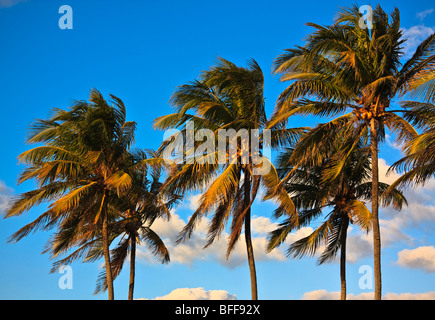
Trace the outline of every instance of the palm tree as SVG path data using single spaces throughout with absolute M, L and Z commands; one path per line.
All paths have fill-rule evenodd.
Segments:
M 112 220 L 108 226 L 110 243 L 116 239 L 120 239 L 116 247 L 111 250 L 111 267 L 113 280 L 119 275 L 128 256 L 130 260 L 130 273 L 128 299 L 133 300 L 135 272 L 136 248 L 141 242 L 145 243 L 155 257 L 162 263 L 169 263 L 169 252 L 161 238 L 152 229 L 153 222 L 158 218 L 170 219 L 170 208 L 179 200 L 179 196 L 173 195 L 165 202 L 160 193 L 162 183 L 159 181 L 162 171 L 162 167 L 158 165 L 151 166 L 146 164 L 147 155 L 157 159 L 156 153 L 152 150 L 136 150 L 130 154 L 131 162 L 127 170 L 133 181 L 128 191 L 119 196 L 113 198 L 108 207 L 109 215 L 118 218 Z M 86 235 L 86 230 L 76 223 L 70 227 L 76 229 L 72 232 L 69 228 L 58 232 L 58 237 L 64 239 L 63 242 L 72 243 L 76 242 L 77 249 L 69 255 L 53 264 L 51 272 L 55 272 L 61 265 L 69 264 L 82 257 L 84 262 L 93 262 L 103 257 L 102 236 L 91 238 Z M 108 289 L 106 271 L 104 270 L 99 276 L 94 294 L 98 294 Z M 57 250 L 56 245 L 52 245 L 50 250 Z M 150 180 L 147 175 L 151 169 Z
M 199 190 L 203 192 L 196 210 L 179 236 L 178 243 L 189 238 L 200 218 L 214 211 L 209 228 L 206 247 L 212 244 L 219 236 L 230 218 L 232 219 L 227 250 L 227 259 L 237 243 L 244 225 L 244 231 L 251 282 L 251 299 L 258 299 L 255 263 L 251 237 L 251 206 L 262 183 L 267 186 L 272 186 L 279 178 L 269 159 L 263 158 L 263 164 L 253 161 L 267 146 L 272 147 L 283 145 L 297 137 L 301 130 L 286 129 L 281 126 L 272 126 L 270 143 L 265 139 L 263 129 L 267 122 L 264 106 L 263 88 L 264 78 L 260 67 L 254 60 L 250 60 L 248 68 L 239 67 L 225 59 L 220 59 L 218 65 L 202 73 L 200 79 L 178 88 L 170 99 L 176 111 L 172 114 L 155 119 L 154 126 L 159 129 L 180 128 L 180 131 L 172 136 L 176 140 L 181 136 L 183 142 L 188 142 L 189 135 L 188 130 L 190 125 L 196 130 L 205 129 L 210 135 L 208 142 L 213 146 L 212 150 L 205 150 L 202 144 L 203 137 L 197 139 L 202 141 L 191 141 L 192 146 L 175 150 L 185 160 L 172 167 L 164 186 L 165 192 L 183 195 L 188 191 Z M 236 153 L 232 154 L 230 148 L 227 148 L 227 136 L 219 138 L 219 134 L 227 129 L 239 133 L 243 131 L 251 137 L 257 133 L 259 150 L 254 151 L 252 139 L 235 142 Z M 294 216 L 294 207 L 287 193 L 281 191 L 283 209 Z M 223 152 L 216 151 L 215 147 L 223 142 L 225 146 Z M 173 140 L 168 139 L 161 147 L 161 152 Z M 266 162 L 271 170 L 264 170 L 259 174 Z
M 325 215 L 326 220 L 309 235 L 291 244 L 287 252 L 288 256 L 300 258 L 306 255 L 313 256 L 323 245 L 325 248 L 317 263 L 322 264 L 335 258 L 336 254 L 340 251 L 341 300 L 346 300 L 346 249 L 347 233 L 349 222 L 368 232 L 371 226 L 371 214 L 364 202 L 371 199 L 370 164 L 370 150 L 365 139 L 360 139 L 357 146 L 346 158 L 344 164 L 340 161 L 343 156 L 340 143 L 337 139 L 329 154 L 324 156 L 321 166 L 299 166 L 285 183 L 286 191 L 290 193 L 299 213 L 299 228 L 308 225 L 314 220 L 322 216 L 324 210 L 330 211 Z M 295 229 L 294 225 L 287 219 L 279 225 L 277 229 L 270 233 L 269 241 L 267 249 L 269 252 L 286 240 L 287 235 Z M 391 204 L 399 210 L 406 201 L 401 192 L 395 189 L 387 194 L 383 192 L 389 188 L 387 184 L 379 183 L 382 204 L 386 206 Z M 291 162 L 293 149 L 288 149 L 279 159 L 279 164 L 281 177 L 285 177 L 294 167 Z
M 19 179 L 19 184 L 33 178 L 39 183 L 37 189 L 22 194 L 15 199 L 4 217 L 16 216 L 43 202 L 51 202 L 47 210 L 33 222 L 23 227 L 11 236 L 10 241 L 17 241 L 39 228 L 48 229 L 57 227 L 60 231 L 53 235 L 47 244 L 45 252 L 49 252 L 55 257 L 71 248 L 75 244 L 101 238 L 104 255 L 108 287 L 108 298 L 114 300 L 113 280 L 110 264 L 108 222 L 117 218 L 110 215 L 108 209 L 110 201 L 130 188 L 133 179 L 122 168 L 128 160 L 127 152 L 134 141 L 135 122 L 126 121 L 126 111 L 123 102 L 111 94 L 112 105 L 108 104 L 99 91 L 93 89 L 90 95 L 90 101 L 76 101 L 69 111 L 54 108 L 52 117 L 47 120 L 37 120 L 33 126 L 31 134 L 27 142 L 44 144 L 20 154 L 19 160 L 28 166 L 22 173 Z M 81 230 L 79 235 L 74 233 L 77 229 Z M 66 231 L 71 233 L 69 237 L 65 237 Z M 76 236 L 75 241 L 69 241 Z
M 403 57 L 402 45 L 404 41 L 400 28 L 400 15 L 397 7 L 391 14 L 391 20 L 379 5 L 373 11 L 372 21 L 373 29 L 363 29 L 359 27 L 360 14 L 357 6 L 341 10 L 335 24 L 328 26 L 322 26 L 312 23 L 308 23 L 316 30 L 309 35 L 305 46 L 287 50 L 274 61 L 274 72 L 282 75 L 281 81 L 293 81 L 280 96 L 270 125 L 285 122 L 289 116 L 300 114 L 304 115 L 331 116 L 342 115 L 326 124 L 315 133 L 316 135 L 307 140 L 311 145 L 301 145 L 301 149 L 294 151 L 298 154 L 316 153 L 316 145 L 323 148 L 328 142 L 322 135 L 331 137 L 335 129 L 345 126 L 354 130 L 356 139 L 362 135 L 365 128 L 369 128 L 371 148 L 372 172 L 372 222 L 374 251 L 375 299 L 381 299 L 381 247 L 379 221 L 379 191 L 378 154 L 380 144 L 383 140 L 386 127 L 396 134 L 399 143 L 410 140 L 416 136 L 417 132 L 404 118 L 398 115 L 405 109 L 395 110 L 391 108 L 393 99 L 403 97 L 420 76 L 434 69 L 435 59 L 433 52 L 435 44 L 435 33 L 420 44 L 411 58 L 402 65 L 399 60 Z
M 147 166 L 142 165 L 147 158 L 147 153 L 140 150 L 134 154 L 135 159 L 134 163 L 140 166 L 133 166 L 135 172 L 131 174 L 133 178 L 132 187 L 124 196 L 120 198 L 114 209 L 121 211 L 122 219 L 114 222 L 109 226 L 114 238 L 122 237 L 117 247 L 112 250 L 112 272 L 115 279 L 118 276 L 129 253 L 130 253 L 130 274 L 128 299 L 133 300 L 135 269 L 136 248 L 142 240 L 161 263 L 167 263 L 170 261 L 169 252 L 161 238 L 151 228 L 155 219 L 163 217 L 170 220 L 170 208 L 177 203 L 180 198 L 177 194 L 170 195 L 170 198 L 165 201 L 160 193 L 162 184 L 159 180 L 162 173 L 162 167 L 158 165 L 151 167 L 151 180 L 147 178 L 148 170 Z M 107 283 L 105 273 L 103 271 L 99 278 L 95 294 L 107 290 Z M 148 155 L 157 160 L 158 156 L 153 150 L 148 150 Z M 92 258 L 93 253 L 86 258 Z M 98 253 L 101 255 L 101 248 Z

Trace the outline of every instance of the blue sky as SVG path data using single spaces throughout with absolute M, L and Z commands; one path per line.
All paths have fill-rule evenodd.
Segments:
M 120 97 L 127 107 L 127 118 L 138 123 L 136 146 L 144 148 L 158 148 L 164 133 L 152 129 L 152 122 L 156 117 L 170 113 L 169 98 L 175 87 L 195 79 L 201 71 L 210 68 L 219 56 L 243 66 L 251 57 L 258 61 L 265 75 L 266 112 L 270 116 L 278 95 L 286 86 L 271 74 L 272 61 L 283 49 L 303 44 L 303 38 L 311 31 L 304 23 L 330 24 L 339 7 L 351 5 L 354 1 L 317 1 L 305 2 L 252 0 L 108 1 L 0 0 L 0 105 L 1 111 L 0 210 L 4 209 L 8 199 L 14 194 L 30 190 L 33 186 L 31 182 L 16 186 L 16 179 L 22 167 L 17 165 L 17 155 L 29 148 L 24 142 L 29 124 L 36 118 L 46 118 L 53 107 L 68 108 L 74 100 L 87 99 L 91 88 L 97 88 L 106 96 L 110 93 Z M 197 197 L 193 195 L 174 211 L 171 224 L 156 223 L 156 228 L 171 249 L 172 263 L 164 266 L 152 262 L 144 247 L 138 252 L 135 298 L 153 299 L 157 297 L 250 298 L 249 274 L 242 242 L 228 262 L 223 259 L 225 244 L 222 240 L 208 250 L 202 250 L 204 221 L 190 241 L 181 246 L 173 247 L 173 238 L 190 216 Z M 435 200 L 435 184 L 431 180 L 426 187 L 407 192 L 411 206 L 399 213 L 387 208 L 381 212 L 383 244 L 383 292 L 386 298 L 405 297 L 435 298 Z M 58 283 L 61 273 L 49 274 L 52 262 L 47 255 L 40 254 L 49 236 L 49 232 L 38 232 L 15 244 L 6 244 L 7 237 L 44 211 L 43 205 L 19 217 L 0 221 L 0 299 L 107 299 L 105 294 L 94 296 L 93 291 L 102 263 L 71 265 L 73 272 L 73 289 L 60 289 Z M 285 245 L 268 255 L 264 254 L 264 243 L 267 232 L 273 229 L 275 222 L 271 217 L 275 204 L 256 202 L 252 210 L 259 295 L 259 299 L 335 298 L 340 289 L 338 263 L 317 266 L 315 259 L 290 260 L 285 258 Z M 401 24 L 408 39 L 406 51 L 409 55 L 417 44 L 435 30 L 435 4 L 431 1 L 380 1 L 381 5 L 388 13 L 396 6 L 401 10 Z M 359 267 L 372 264 L 371 238 L 351 229 L 350 235 L 348 273 L 348 292 L 359 298 L 371 297 L 371 289 L 361 289 Z M 381 173 L 401 155 L 390 139 L 382 147 Z M 61 30 L 58 25 L 60 5 L 69 4 L 73 10 L 73 30 Z M 115 299 L 127 299 L 128 271 L 127 265 L 115 283 Z M 294 126 L 313 125 L 318 119 L 309 118 L 295 118 L 289 124 Z M 291 236 L 294 240 L 311 230 L 304 229 Z M 385 181 L 393 180 L 395 176 L 388 176 Z

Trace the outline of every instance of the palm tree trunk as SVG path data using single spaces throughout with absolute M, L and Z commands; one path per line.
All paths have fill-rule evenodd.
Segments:
M 372 221 L 373 235 L 374 257 L 374 271 L 375 289 L 374 296 L 375 300 L 381 300 L 382 293 L 381 272 L 381 244 L 379 220 L 379 197 L 378 193 L 379 189 L 378 185 L 379 183 L 378 158 L 378 136 L 377 132 L 378 120 L 372 117 L 370 124 L 371 128 L 370 132 L 371 146 L 372 170 Z
M 135 271 L 135 263 L 136 243 L 136 238 L 134 234 L 131 237 L 131 242 L 130 261 L 130 272 L 129 287 L 128 300 L 133 300 L 134 287 Z
M 346 250 L 347 230 L 349 222 L 349 219 L 346 214 L 343 218 L 342 232 L 340 241 L 341 245 L 340 256 L 340 270 L 341 292 L 341 300 L 346 300 L 347 291 L 346 278 Z
M 113 278 L 112 275 L 110 259 L 109 245 L 108 236 L 108 221 L 107 202 L 106 202 L 102 205 L 104 205 L 102 215 L 103 220 L 102 224 L 103 250 L 105 262 L 106 279 L 108 288 L 108 299 L 110 300 L 114 300 Z
M 247 250 L 248 261 L 250 273 L 251 287 L 251 294 L 252 300 L 257 300 L 258 298 L 257 286 L 256 271 L 254 255 L 251 236 L 251 212 L 250 208 L 249 208 L 244 218 L 245 232 L 245 238 Z M 245 170 L 244 175 L 244 202 L 245 206 L 250 206 L 250 194 L 251 190 L 250 183 L 250 175 L 248 170 Z

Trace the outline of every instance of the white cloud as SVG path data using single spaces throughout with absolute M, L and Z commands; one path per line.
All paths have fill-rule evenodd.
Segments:
M 435 189 L 435 180 L 431 179 L 423 186 L 417 186 L 413 188 L 409 188 L 402 190 L 408 202 L 408 206 L 404 206 L 400 212 L 390 207 L 386 208 L 381 208 L 381 218 L 380 220 L 382 245 L 388 246 L 396 242 L 402 242 L 411 245 L 415 240 L 406 233 L 406 229 L 413 227 L 419 228 L 424 224 L 427 226 L 435 222 L 435 203 L 433 203 L 433 192 Z M 380 181 L 390 184 L 399 178 L 399 174 L 392 172 L 388 175 L 386 175 L 389 166 L 384 159 L 379 159 L 379 171 Z
M 274 230 L 278 227 L 278 223 L 272 223 L 269 218 L 260 216 L 261 217 L 257 217 L 255 215 L 252 219 L 251 224 L 252 233 L 257 234 L 267 235 L 270 232 Z
M 402 30 L 403 39 L 404 38 L 408 40 L 403 44 L 404 48 L 403 49 L 405 54 L 404 58 L 411 58 L 419 44 L 429 36 L 435 32 L 433 28 L 422 25 L 415 25 L 408 29 L 404 28 Z
M 0 8 L 9 7 L 11 7 L 17 4 L 22 2 L 26 2 L 30 0 L 0 0 Z
M 373 253 L 372 239 L 371 234 L 366 234 L 361 231 L 358 231 L 358 234 L 354 235 L 352 234 L 347 237 L 346 250 L 346 261 L 349 263 L 354 263 L 361 259 L 372 255 Z M 338 263 L 338 256 L 336 259 Z
M 385 183 L 390 184 L 397 180 L 400 176 L 400 175 L 394 172 L 390 172 L 387 174 L 388 168 L 389 170 L 390 165 L 387 164 L 386 160 L 379 158 L 378 161 L 379 175 L 379 179 L 380 181 Z
M 341 296 L 341 292 L 328 292 L 328 291 L 324 289 L 319 289 L 321 290 L 316 290 L 304 293 L 302 297 L 301 296 L 301 300 L 340 300 Z M 352 300 L 357 300 L 355 299 L 364 300 L 368 300 L 373 299 L 373 293 L 363 293 L 356 296 L 353 294 L 349 294 L 347 295 L 347 299 Z
M 395 141 L 394 140 L 392 136 L 388 134 L 386 134 L 385 137 L 385 141 L 388 146 L 399 151 L 401 151 L 401 145 Z
M 7 208 L 13 192 L 13 189 L 7 186 L 4 182 L 0 180 L 0 212 L 3 212 Z
M 202 194 L 198 194 L 196 195 L 192 195 L 188 198 L 187 199 L 188 204 L 188 208 L 194 211 L 198 208 L 200 197 L 201 199 Z
M 236 300 L 236 296 L 231 294 L 224 290 L 205 290 L 201 287 L 197 288 L 179 288 L 174 290 L 167 295 L 160 297 L 156 297 L 155 300 Z
M 396 216 L 391 219 L 380 219 L 381 236 L 382 246 L 387 247 L 399 242 L 411 245 L 413 244 L 414 240 L 411 236 L 406 233 L 404 228 L 409 223 L 406 221 L 406 217 L 403 212 L 396 212 Z
M 151 226 L 154 231 L 158 233 L 161 238 L 167 238 L 170 240 L 176 240 L 177 235 L 186 224 L 184 220 L 179 217 L 174 210 L 171 210 L 171 219 L 168 221 L 162 218 L 156 219 L 152 226 Z
M 427 9 L 423 11 L 419 12 L 416 13 L 416 16 L 422 21 L 423 21 L 425 17 L 433 12 L 434 10 L 432 7 L 431 9 Z
M 435 292 L 426 292 L 424 293 L 403 293 L 399 294 L 395 293 L 387 293 L 384 297 L 385 300 L 435 300 Z
M 224 290 L 206 290 L 201 287 L 197 288 L 179 288 L 175 289 L 165 296 L 157 297 L 152 300 L 235 300 L 237 299 L 236 295 L 233 295 Z
M 393 293 L 389 293 L 385 294 L 382 298 L 384 300 L 435 300 L 435 292 L 426 292 L 424 293 L 399 293 L 401 294 Z M 309 292 L 304 293 L 301 299 L 304 300 L 340 300 L 341 296 L 340 292 L 329 292 L 326 290 L 322 289 L 320 290 L 316 290 Z M 374 296 L 373 292 L 365 292 L 357 295 L 351 293 L 347 295 L 347 300 L 373 300 Z
M 415 269 L 419 269 L 429 273 L 435 272 L 435 247 L 431 246 L 423 246 L 413 249 L 404 249 L 398 253 L 398 258 L 397 262 L 400 266 Z

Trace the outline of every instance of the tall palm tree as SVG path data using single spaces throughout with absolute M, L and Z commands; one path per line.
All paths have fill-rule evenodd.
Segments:
M 187 240 L 192 233 L 199 219 L 209 213 L 214 212 L 208 231 L 206 248 L 219 237 L 231 217 L 232 219 L 227 250 L 227 259 L 237 243 L 244 225 L 244 231 L 251 282 L 251 295 L 253 300 L 258 298 L 255 262 L 251 236 L 251 206 L 256 196 L 261 183 L 269 187 L 279 180 L 276 172 L 269 159 L 263 158 L 263 164 L 256 163 L 253 159 L 260 154 L 265 147 L 284 145 L 298 136 L 300 131 L 296 129 L 286 129 L 281 126 L 272 126 L 270 143 L 265 139 L 263 129 L 267 122 L 264 106 L 263 88 L 264 79 L 260 66 L 252 59 L 246 69 L 221 58 L 218 65 L 202 73 L 200 79 L 177 88 L 171 99 L 175 113 L 157 118 L 154 124 L 156 128 L 163 129 L 178 128 L 182 130 L 172 136 L 174 138 L 182 137 L 182 141 L 188 141 L 188 126 L 193 125 L 194 130 L 207 129 L 212 136 L 209 141 L 215 148 L 223 142 L 225 146 L 223 152 L 201 148 L 203 141 L 192 141 L 193 148 L 181 148 L 178 152 L 183 158 L 183 162 L 173 166 L 164 185 L 165 192 L 183 194 L 192 190 L 199 190 L 203 192 L 196 210 L 179 236 L 178 242 Z M 227 145 L 227 137 L 218 136 L 225 129 L 247 132 L 250 138 L 257 133 L 259 150 L 253 151 L 251 139 L 239 141 L 234 148 L 237 152 L 233 155 Z M 294 216 L 294 207 L 287 193 L 281 190 L 283 209 Z M 262 171 L 266 162 L 270 169 L 259 173 L 254 170 Z M 168 146 L 169 139 L 162 145 L 161 150 Z
M 38 185 L 37 189 L 22 194 L 15 199 L 4 217 L 16 216 L 43 202 L 50 202 L 49 209 L 31 223 L 25 226 L 11 236 L 10 241 L 17 241 L 39 228 L 48 229 L 55 227 L 63 231 L 55 233 L 47 244 L 46 252 L 50 252 L 54 257 L 68 250 L 79 241 L 87 242 L 89 239 L 101 237 L 108 283 L 108 298 L 114 300 L 113 279 L 110 265 L 108 221 L 117 218 L 109 215 L 109 201 L 130 188 L 133 178 L 122 168 L 128 160 L 128 151 L 134 140 L 135 122 L 126 121 L 126 110 L 122 101 L 111 94 L 112 105 L 108 104 L 100 92 L 94 89 L 91 92 L 89 101 L 78 101 L 68 110 L 54 109 L 51 119 L 36 121 L 27 142 L 43 144 L 21 154 L 18 160 L 28 166 L 22 173 L 19 179 L 19 183 L 35 178 Z M 74 234 L 78 225 L 81 231 L 80 238 L 71 242 L 64 235 L 66 230 Z
M 152 167 L 144 163 L 148 155 L 157 158 L 156 152 L 150 150 L 136 150 L 130 154 L 131 160 L 129 168 L 125 167 L 132 179 L 132 184 L 128 191 L 119 196 L 113 198 L 109 203 L 108 210 L 110 215 L 118 218 L 109 222 L 108 228 L 110 242 L 116 239 L 120 239 L 118 244 L 111 251 L 111 267 L 113 280 L 119 275 L 128 256 L 130 260 L 130 271 L 128 299 L 132 301 L 134 292 L 136 249 L 143 241 L 160 263 L 169 263 L 169 252 L 161 238 L 152 229 L 153 222 L 158 218 L 170 219 L 170 209 L 180 198 L 176 195 L 171 195 L 169 199 L 163 199 L 160 193 L 162 183 L 159 181 L 162 171 L 160 166 L 156 165 Z M 62 265 L 71 263 L 78 259 L 83 258 L 83 262 L 93 262 L 103 257 L 102 236 L 91 238 L 86 235 L 87 230 L 75 223 L 71 228 L 76 228 L 72 233 L 70 229 L 61 229 L 58 233 L 58 238 L 64 238 L 63 242 L 72 243 L 76 242 L 77 249 L 66 257 L 55 262 L 51 271 L 55 271 Z M 108 289 L 106 272 L 104 269 L 99 276 L 94 294 L 98 294 Z M 55 243 L 50 249 L 57 250 Z M 148 175 L 151 169 L 150 178 Z
M 305 144 L 297 153 L 316 153 L 315 145 L 323 145 L 329 142 L 322 135 L 332 137 L 331 132 L 343 126 L 354 129 L 356 138 L 363 134 L 364 128 L 368 128 L 370 133 L 372 168 L 372 221 L 374 252 L 375 299 L 381 299 L 381 246 L 379 222 L 379 184 L 378 157 L 379 145 L 383 141 L 386 127 L 397 134 L 398 142 L 409 141 L 417 135 L 416 131 L 400 114 L 404 109 L 394 110 L 392 100 L 404 96 L 419 77 L 434 69 L 435 59 L 433 52 L 435 45 L 435 33 L 430 36 L 420 44 L 411 58 L 403 64 L 399 61 L 403 56 L 402 45 L 404 41 L 400 28 L 400 15 L 397 7 L 391 14 L 391 20 L 379 5 L 373 10 L 372 23 L 373 29 L 363 29 L 358 25 L 361 18 L 358 6 L 340 10 L 335 24 L 328 26 L 322 26 L 312 23 L 307 24 L 316 30 L 307 37 L 306 45 L 287 50 L 274 61 L 274 72 L 282 75 L 281 81 L 293 81 L 279 97 L 271 125 L 285 121 L 292 115 L 304 115 L 331 116 L 342 115 L 326 124 L 316 132 L 316 136 L 307 139 L 312 145 Z
M 370 164 L 370 150 L 365 139 L 360 139 L 357 146 L 346 158 L 345 162 L 341 165 L 342 150 L 340 150 L 341 144 L 337 139 L 329 155 L 325 155 L 322 164 L 318 166 L 299 166 L 285 183 L 286 190 L 290 193 L 299 213 L 299 228 L 308 225 L 314 220 L 319 218 L 324 214 L 324 210 L 328 211 L 325 221 L 309 235 L 291 244 L 287 252 L 288 256 L 299 257 L 307 255 L 313 256 L 323 245 L 325 248 L 317 263 L 322 264 L 335 258 L 336 254 L 340 251 L 341 300 L 346 300 L 346 251 L 347 233 L 349 222 L 368 232 L 371 226 L 371 214 L 364 202 L 371 199 Z M 271 232 L 267 249 L 269 252 L 286 240 L 287 235 L 296 228 L 287 218 L 277 229 Z M 395 189 L 386 194 L 388 185 L 380 182 L 379 186 L 383 205 L 392 205 L 399 210 L 406 201 L 401 192 Z M 280 174 L 283 178 L 294 169 L 292 153 L 294 149 L 288 149 L 279 159 Z
M 114 209 L 121 211 L 122 219 L 109 226 L 114 237 L 122 237 L 117 247 L 112 250 L 112 267 L 114 278 L 118 276 L 129 253 L 130 253 L 130 274 L 128 299 L 133 301 L 135 270 L 136 247 L 142 240 L 161 263 L 167 263 L 170 261 L 169 252 L 161 238 L 152 229 L 153 222 L 158 218 L 162 218 L 170 219 L 170 208 L 177 203 L 180 198 L 177 194 L 169 195 L 169 199 L 163 199 L 161 192 L 162 183 L 159 181 L 162 174 L 162 167 L 158 165 L 150 167 L 151 171 L 151 180 L 147 177 L 148 173 L 148 166 L 142 165 L 147 158 L 147 153 L 139 150 L 135 155 L 135 163 L 140 166 L 134 166 L 135 173 L 132 173 L 133 181 L 132 187 L 121 199 Z M 95 293 L 98 293 L 107 289 L 107 283 L 104 271 L 100 276 Z M 153 150 L 148 150 L 148 155 L 157 160 L 158 156 Z

